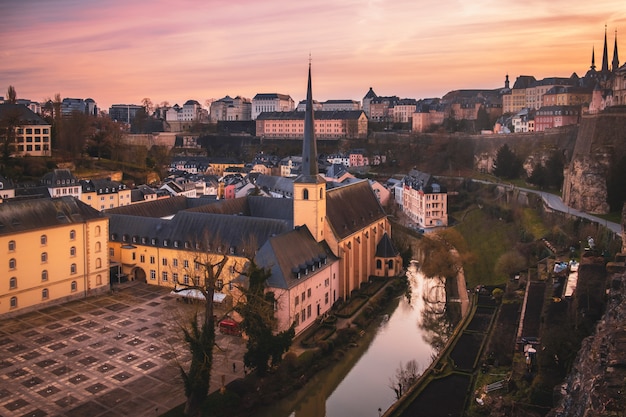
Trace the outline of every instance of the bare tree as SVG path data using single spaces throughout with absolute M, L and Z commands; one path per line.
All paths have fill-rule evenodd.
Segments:
M 16 104 L 17 97 L 15 88 L 13 87 L 15 86 L 10 85 L 7 90 L 7 102 L 11 104 Z
M 394 390 L 397 399 L 399 400 L 404 393 L 416 382 L 420 374 L 420 368 L 416 360 L 412 359 L 407 362 L 404 367 L 401 362 L 399 366 L 396 370 L 396 374 L 389 381 L 389 387 Z
M 188 369 L 184 369 L 182 365 L 179 366 L 187 399 L 184 412 L 188 416 L 202 416 L 202 406 L 207 397 L 210 383 L 211 371 L 213 360 L 213 349 L 215 342 L 214 304 L 213 300 L 217 283 L 221 278 L 229 259 L 227 255 L 215 255 L 197 250 L 190 255 L 193 261 L 193 273 L 189 265 L 185 270 L 185 278 L 182 282 L 175 277 L 175 291 L 190 290 L 200 291 L 204 298 L 204 310 L 200 321 L 196 313 L 189 318 L 189 322 L 182 329 L 184 340 L 191 354 L 191 359 Z

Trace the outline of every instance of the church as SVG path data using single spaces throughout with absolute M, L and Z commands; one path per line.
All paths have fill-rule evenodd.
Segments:
M 320 316 L 328 312 L 335 302 L 346 299 L 372 276 L 392 277 L 402 272 L 402 261 L 391 240 L 391 225 L 368 181 L 364 180 L 332 188 L 318 172 L 312 91 L 311 68 L 309 64 L 302 158 L 302 172 L 293 183 L 293 199 L 252 196 L 207 203 L 202 200 L 179 197 L 117 208 L 105 211 L 110 220 L 109 252 L 112 267 L 118 277 L 134 280 L 144 280 L 150 284 L 180 288 L 186 285 L 203 285 L 199 266 L 192 261 L 200 253 L 218 260 L 226 256 L 227 260 L 216 287 L 216 292 L 228 295 L 237 300 L 237 286 L 245 282 L 244 272 L 251 258 L 259 265 L 272 271 L 266 290 L 274 293 L 276 300 L 277 331 L 284 330 L 295 322 L 297 335 L 310 326 Z

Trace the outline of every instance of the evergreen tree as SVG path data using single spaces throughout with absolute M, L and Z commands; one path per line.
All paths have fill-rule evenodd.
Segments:
M 270 292 L 265 292 L 266 282 L 271 275 L 270 270 L 259 267 L 251 260 L 247 274 L 249 282 L 248 288 L 242 290 L 245 299 L 240 302 L 235 306 L 235 310 L 240 314 L 243 319 L 241 326 L 248 337 L 247 346 L 247 351 L 244 356 L 244 362 L 245 366 L 263 375 L 268 371 L 270 367 L 279 363 L 282 359 L 282 355 L 289 349 L 295 335 L 295 322 L 287 330 L 274 334 L 273 329 L 276 323 L 276 319 L 274 315 L 274 307 L 276 302 L 275 295 Z
M 496 158 L 493 174 L 499 177 L 507 179 L 519 178 L 519 176 L 522 171 L 522 160 L 509 148 L 507 144 L 504 144 L 498 151 Z

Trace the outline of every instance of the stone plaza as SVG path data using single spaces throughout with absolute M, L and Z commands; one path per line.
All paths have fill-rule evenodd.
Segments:
M 178 363 L 187 366 L 189 354 L 183 345 L 180 322 L 194 312 L 197 306 L 180 302 L 168 289 L 134 282 L 117 288 L 110 294 L 87 298 L 0 321 L 0 417 L 26 417 L 61 416 L 71 417 L 158 416 L 185 401 Z M 210 391 L 218 390 L 223 384 L 244 376 L 242 360 L 245 348 L 245 342 L 238 336 L 224 335 L 217 332 Z

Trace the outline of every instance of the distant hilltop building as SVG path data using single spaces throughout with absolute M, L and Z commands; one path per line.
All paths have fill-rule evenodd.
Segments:
M 109 109 L 109 117 L 113 120 L 118 122 L 130 124 L 134 119 L 140 110 L 145 110 L 143 106 L 130 104 L 131 105 L 123 104 L 113 104 Z
M 252 119 L 256 120 L 259 115 L 264 112 L 286 112 L 293 111 L 295 108 L 294 100 L 289 95 L 277 93 L 259 93 L 252 100 Z
M 239 96 L 232 98 L 229 95 L 212 103 L 210 109 L 210 118 L 211 122 L 226 121 L 241 121 L 252 120 L 252 103 L 250 99 Z
M 0 120 L 7 120 L 10 118 L 15 121 L 14 125 L 0 131 L 0 135 L 9 135 L 13 136 L 12 145 L 10 142 L 9 155 L 15 157 L 33 156 L 34 157 L 51 156 L 51 125 L 45 121 L 42 117 L 35 113 L 29 108 L 21 104 L 15 104 L 5 103 L 0 105 Z
M 314 128 L 316 136 L 320 139 L 330 140 L 366 138 L 368 130 L 368 120 L 363 110 L 353 110 L 351 111 L 319 111 L 315 112 Z M 264 112 L 257 116 L 256 123 L 256 135 L 263 138 L 280 139 L 302 139 L 305 129 L 305 112 L 296 111 L 288 112 Z

